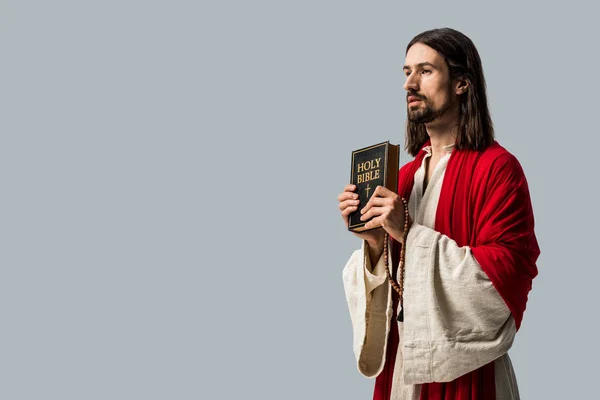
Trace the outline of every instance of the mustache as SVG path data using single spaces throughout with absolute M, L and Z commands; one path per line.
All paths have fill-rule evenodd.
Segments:
M 415 97 L 421 100 L 426 100 L 426 97 L 413 92 L 408 92 L 406 98 L 408 102 L 408 97 Z

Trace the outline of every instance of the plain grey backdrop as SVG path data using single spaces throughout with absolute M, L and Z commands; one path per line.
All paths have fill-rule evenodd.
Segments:
M 348 181 L 351 150 L 386 140 L 402 144 L 406 110 L 402 68 L 406 43 L 423 30 L 447 26 L 460 30 L 474 41 L 482 58 L 497 139 L 521 161 L 530 185 L 542 255 L 522 325 L 511 352 L 523 400 L 594 398 L 597 364 L 598 206 L 598 93 L 600 89 L 597 10 L 583 1 L 520 3 L 304 1 L 55 1 L 0 1 L 0 399 L 370 399 L 374 382 L 358 374 L 352 350 L 352 332 L 341 279 L 342 268 L 360 241 L 344 230 L 337 206 L 337 195 Z

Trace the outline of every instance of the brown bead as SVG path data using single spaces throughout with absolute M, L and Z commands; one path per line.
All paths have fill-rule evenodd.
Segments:
M 399 294 L 399 300 L 401 307 L 403 303 L 404 270 L 405 250 L 404 244 L 400 243 L 400 258 L 398 268 L 398 283 L 392 277 L 389 269 L 388 250 L 388 243 L 389 237 L 386 231 L 384 238 L 384 259 L 386 274 L 389 281 L 394 290 Z M 404 227 L 402 237 L 402 242 L 406 244 L 406 239 L 408 235 L 408 230 L 409 210 L 407 201 L 403 198 L 401 198 L 404 206 L 404 212 L 405 216 Z

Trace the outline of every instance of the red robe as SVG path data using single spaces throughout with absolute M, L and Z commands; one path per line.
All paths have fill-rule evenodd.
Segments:
M 447 165 L 436 212 L 435 229 L 455 241 L 460 247 L 469 246 L 475 258 L 509 308 L 514 319 L 518 330 L 521 323 L 532 281 L 537 274 L 536 261 L 540 252 L 534 232 L 534 220 L 528 185 L 522 169 L 516 158 L 496 142 L 484 151 L 453 150 Z M 495 400 L 494 361 L 450 382 L 442 383 L 423 383 L 420 400 Z M 390 400 L 394 364 L 398 343 L 398 324 L 392 322 L 389 334 L 385 366 L 375 381 L 374 400 Z M 420 151 L 417 157 L 399 170 L 398 193 L 408 200 L 414 183 L 414 175 L 422 163 L 426 152 Z M 395 316 L 399 299 L 396 292 L 392 290 Z M 399 244 L 394 242 L 394 253 L 397 259 Z

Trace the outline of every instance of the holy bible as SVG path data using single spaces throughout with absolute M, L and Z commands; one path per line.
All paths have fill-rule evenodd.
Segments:
M 361 214 L 360 211 L 368 202 L 377 186 L 383 186 L 397 194 L 399 159 L 399 145 L 393 145 L 387 141 L 382 143 L 357 150 L 352 152 L 351 178 L 350 183 L 356 185 L 356 192 L 359 196 L 360 203 L 357 210 L 348 216 L 348 230 L 357 232 L 365 231 L 364 225 L 369 221 L 360 221 Z

